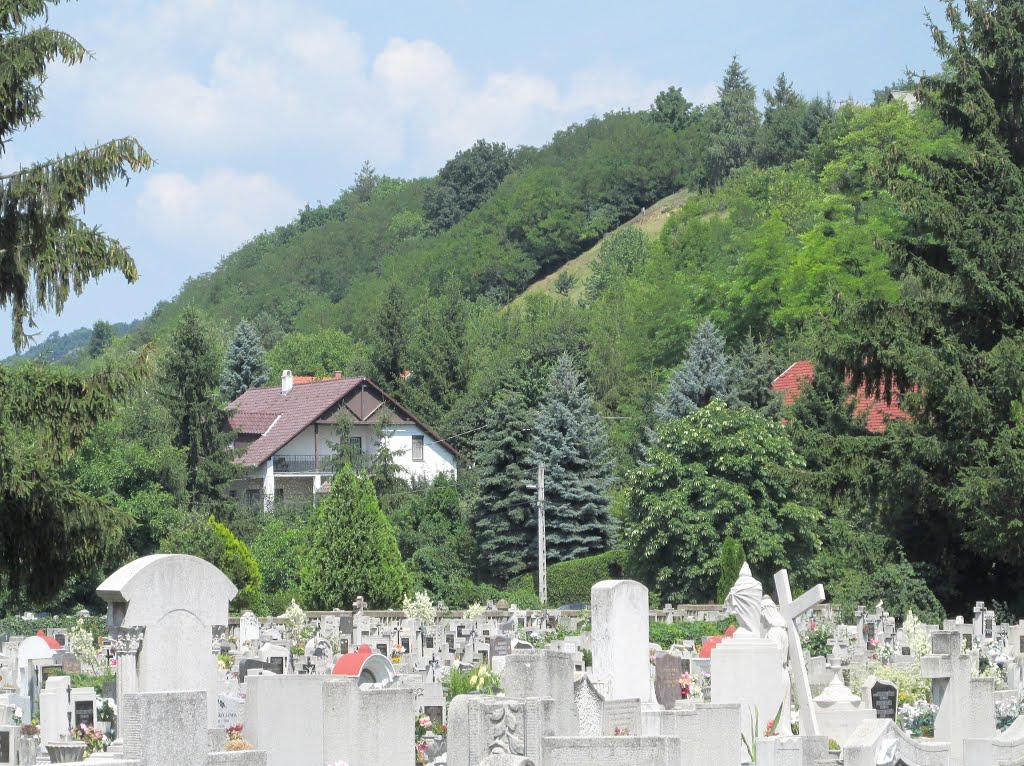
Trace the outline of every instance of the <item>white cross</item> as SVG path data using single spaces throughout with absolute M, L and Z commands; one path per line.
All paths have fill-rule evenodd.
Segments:
M 801 640 L 795 621 L 798 617 L 816 605 L 825 601 L 824 587 L 820 583 L 793 601 L 787 570 L 783 569 L 774 575 L 779 610 L 786 621 L 789 640 L 790 665 L 794 678 L 794 683 L 800 707 L 800 734 L 805 735 L 816 736 L 820 734 L 803 656 Z

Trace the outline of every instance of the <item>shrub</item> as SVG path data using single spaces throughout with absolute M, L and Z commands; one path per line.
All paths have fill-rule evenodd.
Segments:
M 735 618 L 730 617 L 719 621 L 687 621 L 670 623 L 652 622 L 650 626 L 650 642 L 657 644 L 667 650 L 674 644 L 689 640 L 699 643 L 703 641 L 706 637 L 723 635 L 727 628 L 736 624 Z
M 626 551 L 618 549 L 600 554 L 554 564 L 548 568 L 548 602 L 553 605 L 560 605 L 576 603 L 590 603 L 591 589 L 595 583 L 611 579 L 622 579 L 626 557 Z M 537 594 L 537 573 L 531 573 L 514 578 L 508 585 L 510 591 L 528 591 Z M 515 602 L 522 606 L 522 602 Z

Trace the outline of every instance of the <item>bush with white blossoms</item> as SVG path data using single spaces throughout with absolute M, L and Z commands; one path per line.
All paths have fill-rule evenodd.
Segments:
M 78 618 L 76 625 L 66 631 L 67 643 L 68 647 L 77 660 L 90 672 L 95 670 L 97 655 L 96 643 L 92 635 L 85 627 L 83 618 Z
M 995 709 L 996 727 L 1000 732 L 1004 731 L 1011 726 L 1016 719 L 1024 712 L 1024 702 L 1019 695 L 1017 699 L 1004 702 L 998 702 Z
M 292 641 L 297 641 L 301 639 L 306 622 L 306 616 L 304 611 L 296 601 L 292 599 L 291 603 L 282 617 L 285 628 L 285 634 L 288 639 Z
M 407 596 L 403 597 L 402 609 L 408 618 L 417 620 L 425 624 L 432 623 L 437 619 L 438 612 L 430 596 L 425 592 L 416 592 L 412 600 Z
M 905 645 L 909 646 L 914 656 L 919 658 L 931 654 L 930 639 L 929 634 L 925 626 L 917 617 L 912 610 L 908 610 L 903 626 L 903 631 L 905 638 Z
M 934 727 L 938 706 L 921 700 L 903 705 L 898 709 L 896 722 L 899 727 L 913 736 L 920 737 L 934 737 Z
M 468 606 L 463 613 L 463 618 L 467 620 L 475 620 L 482 616 L 486 611 L 486 607 L 478 603 L 475 603 Z

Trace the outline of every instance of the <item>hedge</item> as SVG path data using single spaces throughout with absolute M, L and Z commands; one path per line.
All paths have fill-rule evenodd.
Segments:
M 718 621 L 684 621 L 671 623 L 651 622 L 650 627 L 650 641 L 657 644 L 667 650 L 674 644 L 689 640 L 700 644 L 706 637 L 723 635 L 728 627 L 737 623 L 734 617 L 729 617 Z
M 548 569 L 548 604 L 555 606 L 577 603 L 589 604 L 591 599 L 591 588 L 595 583 L 605 580 L 622 578 L 627 554 L 624 550 L 616 549 L 601 554 L 553 564 Z M 528 591 L 537 592 L 537 573 L 519 575 L 508 582 L 507 591 Z
M 31 620 L 26 620 L 16 616 L 0 618 L 0 635 L 21 636 L 35 636 L 39 631 L 56 628 L 69 629 L 76 626 L 80 618 L 73 616 L 53 616 Z M 105 616 L 92 616 L 82 619 L 85 628 L 91 633 L 94 638 L 107 635 Z

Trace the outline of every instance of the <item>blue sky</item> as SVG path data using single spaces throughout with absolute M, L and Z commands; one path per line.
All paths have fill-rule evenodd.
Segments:
M 503 4 L 451 0 L 376 3 L 317 0 L 84 0 L 52 9 L 50 24 L 74 34 L 95 56 L 74 70 L 55 66 L 46 85 L 43 122 L 15 138 L 0 161 L 0 171 L 115 136 L 135 134 L 158 160 L 154 170 L 89 199 L 83 217 L 129 245 L 142 276 L 134 286 L 110 275 L 69 303 L 62 317 L 39 316 L 39 337 L 104 320 L 125 321 L 145 315 L 158 301 L 171 298 L 186 278 L 213 269 L 221 258 L 252 235 L 290 220 L 303 204 L 333 199 L 368 158 L 380 172 L 403 177 L 432 174 L 455 152 L 481 137 L 511 143 L 543 143 L 555 129 L 613 108 L 645 108 L 666 85 L 679 85 L 692 101 L 708 102 L 732 54 L 737 54 L 758 86 L 765 89 L 783 70 L 802 92 L 870 102 L 871 92 L 911 69 L 929 71 L 938 67 L 924 23 L 924 10 L 940 11 L 938 0 L 862 0 L 856 3 L 803 0 L 627 3 L 562 1 Z M 0 316 L 0 357 L 11 352 L 9 315 Z

